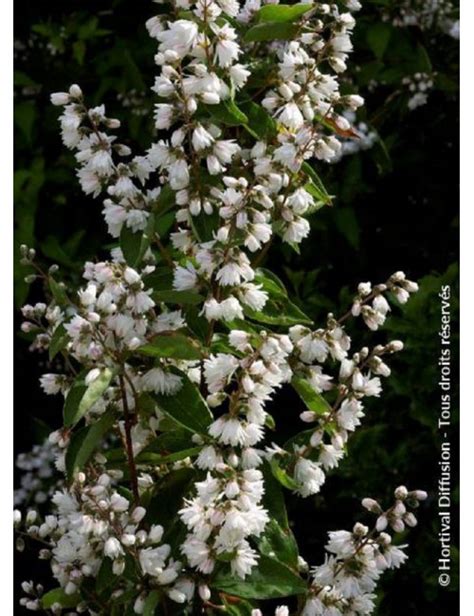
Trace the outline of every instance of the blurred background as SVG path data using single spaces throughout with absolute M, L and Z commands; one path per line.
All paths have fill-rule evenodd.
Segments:
M 452 285 L 453 346 L 457 350 L 458 244 L 458 9 L 452 2 L 421 0 L 366 0 L 358 18 L 346 91 L 359 91 L 366 99 L 366 107 L 352 120 L 362 138 L 344 144 L 342 159 L 331 165 L 319 164 L 317 170 L 334 198 L 334 207 L 322 209 L 311 217 L 312 234 L 298 253 L 278 243 L 273 246 L 265 263 L 283 279 L 296 301 L 318 324 L 330 310 L 337 314 L 346 309 L 358 281 L 381 282 L 400 268 L 422 288 L 404 309 L 397 309 L 373 341 L 401 338 L 407 347 L 392 363 L 392 373 L 382 397 L 367 405 L 367 419 L 349 443 L 349 457 L 329 478 L 321 494 L 305 500 L 288 496 L 288 507 L 304 557 L 312 564 L 320 564 L 327 531 L 351 527 L 356 519 L 364 520 L 359 502 L 365 495 L 390 501 L 392 490 L 401 483 L 428 491 L 431 496 L 420 512 L 420 525 L 408 534 L 410 560 L 404 568 L 383 578 L 377 614 L 381 616 L 433 616 L 458 613 L 457 490 L 453 491 L 452 582 L 446 589 L 438 586 L 439 526 L 436 499 L 440 442 L 437 424 L 439 409 L 438 364 L 441 285 Z M 83 195 L 74 179 L 74 157 L 62 147 L 57 124 L 58 110 L 49 104 L 49 94 L 79 82 L 90 104 L 105 103 L 110 116 L 122 119 L 121 141 L 139 150 L 147 148 L 154 135 L 151 114 L 154 99 L 149 90 L 154 80 L 154 42 L 148 38 L 143 22 L 154 13 L 152 2 L 70 0 L 66 3 L 49 0 L 16 0 L 15 64 L 16 140 L 15 188 L 16 250 L 23 243 L 35 248 L 44 262 L 59 264 L 63 278 L 78 282 L 84 260 L 105 254 L 110 245 L 98 203 Z M 27 452 L 62 422 L 60 401 L 42 394 L 37 379 L 47 368 L 47 358 L 28 352 L 29 341 L 18 333 L 15 355 L 15 445 L 17 453 Z M 40 505 L 53 481 L 47 447 L 31 457 L 19 456 L 17 502 Z M 271 409 L 287 436 L 298 430 L 295 411 L 301 403 L 285 391 L 276 398 Z M 36 560 L 28 550 L 17 557 L 16 580 L 47 578 L 47 565 Z M 41 300 L 41 290 L 24 282 L 28 270 L 18 265 L 15 271 L 15 305 Z M 457 485 L 457 398 L 453 399 L 453 480 Z M 356 345 L 363 342 L 362 331 L 351 329 Z M 27 473 L 32 470 L 44 475 L 40 485 Z M 457 371 L 457 351 L 453 361 L 455 386 Z

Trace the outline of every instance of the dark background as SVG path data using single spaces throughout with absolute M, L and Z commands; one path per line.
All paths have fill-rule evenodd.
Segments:
M 327 530 L 351 527 L 356 519 L 364 519 L 359 502 L 365 495 L 390 501 L 392 490 L 401 483 L 430 492 L 430 498 L 420 509 L 419 526 L 408 534 L 410 561 L 399 571 L 385 575 L 381 587 L 378 616 L 444 616 L 458 613 L 457 491 L 453 489 L 453 583 L 445 590 L 437 583 L 438 523 L 436 500 L 439 452 L 437 421 L 439 409 L 438 372 L 440 303 L 437 295 L 442 284 L 453 286 L 453 318 L 456 325 L 458 285 L 458 43 L 434 29 L 381 27 L 381 10 L 392 11 L 394 2 L 367 2 L 359 16 L 351 65 L 360 67 L 348 89 L 359 89 L 368 101 L 361 117 L 377 130 L 382 140 L 371 150 L 347 157 L 336 165 L 317 168 L 336 204 L 312 216 L 312 234 L 297 254 L 277 243 L 270 252 L 266 264 L 282 278 L 303 310 L 321 323 L 328 310 L 341 311 L 349 304 L 352 291 L 361 279 L 379 283 L 399 268 L 421 284 L 421 291 L 403 310 L 395 308 L 393 317 L 371 341 L 402 338 L 407 349 L 392 362 L 392 373 L 381 398 L 369 402 L 364 424 L 350 441 L 349 455 L 339 469 L 332 472 L 320 495 L 307 499 L 288 498 L 289 511 L 303 556 L 313 565 L 321 562 Z M 109 112 L 123 120 L 122 141 L 144 149 L 153 137 L 149 113 L 154 99 L 146 94 L 154 79 L 153 55 L 155 47 L 144 29 L 144 21 L 153 14 L 153 3 L 122 0 L 104 2 L 80 1 L 16 0 L 16 148 L 16 244 L 34 245 L 43 261 L 59 263 L 63 277 L 77 281 L 84 260 L 102 252 L 109 242 L 98 203 L 83 195 L 74 179 L 74 159 L 61 145 L 57 122 L 58 110 L 49 105 L 49 94 L 79 82 L 91 104 L 105 102 Z M 39 437 L 43 422 L 55 429 L 61 422 L 60 402 L 42 394 L 37 384 L 39 375 L 47 369 L 46 358 L 28 353 L 28 343 L 19 334 L 15 349 L 15 451 L 27 451 Z M 402 78 L 419 71 L 435 73 L 435 85 L 426 105 L 409 113 Z M 299 430 L 294 409 L 301 403 L 285 391 L 275 400 L 272 411 L 280 429 L 285 426 L 285 437 Z M 47 567 L 27 551 L 17 559 L 17 589 L 22 579 L 47 579 Z M 16 268 L 16 305 L 39 300 L 41 290 L 24 284 L 25 267 Z M 455 395 L 452 433 L 453 451 L 457 450 L 457 399 Z M 349 333 L 362 344 L 362 330 L 355 328 Z M 457 486 L 457 454 L 453 459 L 453 484 Z M 119 92 L 126 93 L 131 106 L 116 97 Z M 455 352 L 453 382 L 457 386 L 457 356 Z M 370 81 L 377 80 L 378 86 L 368 91 Z M 457 329 L 455 324 L 453 344 L 457 348 Z

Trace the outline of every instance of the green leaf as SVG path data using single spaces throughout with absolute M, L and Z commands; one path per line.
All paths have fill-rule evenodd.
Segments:
M 167 455 L 171 452 L 176 452 L 193 447 L 192 437 L 187 429 L 178 428 L 176 429 L 172 429 L 157 436 L 141 453 L 158 453 L 161 455 Z
M 76 607 L 80 600 L 79 594 L 67 595 L 63 588 L 56 588 L 44 594 L 41 598 L 41 607 L 45 610 L 50 609 L 56 602 L 64 608 L 72 608 Z
M 390 24 L 386 23 L 376 23 L 371 25 L 367 32 L 367 42 L 370 48 L 378 59 L 382 58 L 388 46 L 392 33 L 392 28 Z
M 416 49 L 415 57 L 413 59 L 414 67 L 416 66 L 418 71 L 422 72 L 431 73 L 433 70 L 433 66 L 430 57 L 426 48 L 422 44 L 418 43 Z
M 263 465 L 260 468 L 263 474 L 264 478 L 265 491 L 263 497 L 263 504 L 265 508 L 269 513 L 271 518 L 276 520 L 281 527 L 285 529 L 289 529 L 289 525 L 284 496 L 283 491 L 279 482 L 274 476 L 270 465 L 268 461 L 264 461 Z
M 331 411 L 331 407 L 324 397 L 321 394 L 317 393 L 306 379 L 299 377 L 293 377 L 291 384 L 304 402 L 308 409 L 319 415 Z
M 268 293 L 269 298 L 262 311 L 258 312 L 246 307 L 244 310 L 247 316 L 251 319 L 258 322 L 273 325 L 291 326 L 297 324 L 312 324 L 312 320 L 290 301 L 283 283 L 272 273 L 260 267 L 256 273 L 255 282 L 262 285 L 263 290 Z
M 264 268 L 258 268 L 256 272 L 256 279 L 259 285 L 260 283 L 264 290 L 274 297 L 288 297 L 288 293 L 282 281 L 271 271 Z
M 305 161 L 302 166 L 303 172 L 307 175 L 310 180 L 309 186 L 306 184 L 305 189 L 314 197 L 326 205 L 330 205 L 332 202 L 332 198 L 327 191 L 321 179 L 313 167 Z M 307 212 L 310 214 L 320 207 L 312 208 Z
M 64 349 L 67 345 L 69 341 L 69 337 L 62 323 L 56 327 L 56 328 L 51 338 L 49 346 L 49 358 L 51 362 L 56 355 Z
M 152 233 L 155 221 L 153 215 L 150 215 L 146 230 L 135 233 L 125 225 L 123 225 L 120 235 L 120 246 L 127 264 L 134 268 L 138 263 L 139 264 L 150 245 L 150 234 Z
M 175 204 L 175 191 L 172 190 L 169 185 L 164 185 L 161 189 L 160 193 L 156 201 L 156 209 L 157 213 L 162 214 L 170 210 Z
M 199 305 L 206 299 L 200 294 L 190 291 L 161 290 L 163 291 L 157 291 L 152 294 L 152 297 L 155 302 L 160 303 L 160 302 L 173 304 L 194 305 Z
M 104 558 L 98 572 L 95 586 L 97 593 L 101 594 L 116 582 L 118 578 L 113 572 L 112 568 L 113 566 L 112 560 L 109 558 Z
M 199 215 L 191 217 L 191 225 L 196 237 L 202 242 L 212 241 L 216 232 L 221 223 L 217 209 L 215 207 L 210 215 L 203 211 L 201 211 Z M 203 186 L 212 186 L 212 178 L 217 176 L 209 176 L 201 171 L 200 174 L 200 181 Z
M 136 459 L 137 463 L 153 464 L 156 465 L 167 464 L 182 460 L 189 457 L 196 457 L 201 451 L 202 447 L 199 446 L 186 449 L 166 455 L 161 455 L 157 453 L 149 452 L 143 452 L 138 455 Z
M 98 377 L 87 386 L 82 377 L 77 379 L 71 388 L 66 398 L 64 408 L 64 424 L 68 427 L 75 425 L 100 398 L 109 386 L 111 381 L 114 376 L 114 372 L 108 368 L 103 368 Z
M 264 22 L 251 27 L 245 34 L 243 38 L 244 42 L 257 42 L 279 40 L 288 40 L 292 39 L 298 30 L 298 26 L 290 23 L 280 22 Z
M 109 410 L 97 421 L 89 426 L 83 428 L 74 434 L 71 440 L 66 453 L 65 460 L 66 469 L 69 480 L 72 480 L 76 472 L 83 468 L 95 450 L 101 443 L 105 435 L 113 426 L 115 419 L 113 411 Z
M 353 207 L 345 207 L 343 208 L 335 208 L 334 217 L 335 222 L 338 229 L 355 250 L 359 250 L 360 238 L 360 227 L 355 213 Z
M 263 311 L 255 311 L 245 306 L 244 312 L 251 320 L 270 325 L 289 326 L 300 324 L 312 324 L 312 320 L 303 313 L 299 308 L 289 301 L 282 303 L 269 300 L 265 305 Z
M 165 539 L 172 531 L 172 526 L 182 524 L 177 513 L 182 508 L 184 498 L 188 495 L 193 486 L 196 479 L 196 471 L 191 468 L 183 468 L 171 472 L 164 477 L 154 488 L 152 497 L 146 509 L 147 510 L 145 521 L 150 524 L 157 523 L 161 524 L 165 529 Z
M 142 354 L 153 357 L 158 357 L 188 360 L 200 360 L 203 356 L 203 351 L 197 341 L 179 332 L 162 332 L 154 337 L 150 343 L 138 348 L 137 351 Z
M 166 266 L 158 267 L 150 274 L 143 277 L 144 286 L 148 289 L 152 289 L 155 291 L 168 291 L 172 289 L 173 279 L 173 274 L 170 267 Z
M 50 276 L 49 276 L 48 280 L 50 289 L 54 299 L 56 303 L 60 306 L 64 306 L 70 303 L 66 292 L 64 286 L 56 281 Z
M 281 467 L 278 460 L 276 456 L 273 456 L 270 462 L 271 469 L 274 477 L 286 488 L 292 490 L 298 490 L 299 486 L 297 482 L 288 474 L 286 470 Z
M 86 48 L 84 41 L 80 40 L 73 42 L 73 55 L 78 64 L 82 66 L 84 63 Z
M 185 374 L 176 369 L 172 369 L 172 372 L 180 376 L 182 380 L 182 386 L 176 394 L 169 396 L 158 394 L 153 396 L 162 411 L 183 427 L 192 432 L 197 432 L 203 434 L 207 433 L 207 429 L 214 418 L 198 389 L 189 379 Z
M 298 547 L 293 534 L 289 528 L 282 528 L 275 519 L 270 519 L 261 538 L 259 539 L 258 546 L 260 553 L 278 560 L 294 569 L 297 569 L 298 559 Z
M 15 105 L 14 119 L 17 126 L 20 130 L 27 141 L 31 144 L 33 130 L 37 117 L 37 107 L 34 101 L 23 101 Z
M 308 3 L 306 4 L 285 5 L 283 4 L 275 5 L 271 4 L 264 6 L 257 12 L 256 16 L 259 21 L 266 22 L 276 22 L 280 23 L 285 22 L 290 22 L 294 21 L 313 8 L 313 4 Z
M 218 573 L 212 584 L 213 587 L 232 595 L 248 599 L 268 599 L 286 597 L 307 592 L 307 584 L 289 568 L 275 559 L 262 555 L 257 566 L 253 568 L 252 573 L 243 580 L 229 572 L 222 572 Z
M 230 100 L 219 103 L 221 104 L 210 106 L 206 109 L 212 118 L 229 126 L 240 126 L 248 123 L 248 118 L 244 112 L 240 109 L 234 101 Z
M 232 602 L 229 598 L 223 595 L 221 597 L 224 604 L 226 608 L 226 613 L 235 616 L 252 616 L 253 611 L 256 607 L 247 601 L 233 598 Z
M 248 120 L 248 126 L 245 127 L 252 132 L 251 133 L 256 135 L 259 139 L 271 140 L 277 133 L 277 126 L 275 121 L 265 109 L 252 101 L 240 105 L 247 116 Z
M 160 238 L 164 237 L 172 227 L 174 223 L 175 219 L 175 212 L 168 212 L 162 215 L 156 219 L 155 226 L 155 230 L 158 234 Z
M 286 441 L 283 446 L 284 450 L 291 452 L 295 450 L 295 447 L 304 447 L 309 445 L 312 437 L 314 433 L 314 429 L 309 429 L 298 433 Z M 311 451 L 316 452 L 315 455 L 318 455 L 316 450 L 310 449 L 310 453 L 308 455 L 309 459 L 312 459 L 312 455 Z M 326 425 L 326 431 L 328 431 L 328 427 Z
M 155 611 L 160 601 L 160 595 L 157 590 L 153 590 L 147 597 L 146 601 L 145 601 L 142 614 L 145 616 L 155 616 Z

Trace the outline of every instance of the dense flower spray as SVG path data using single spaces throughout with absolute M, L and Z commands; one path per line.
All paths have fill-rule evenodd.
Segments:
M 407 557 L 400 547 L 392 546 L 387 526 L 398 532 L 417 521 L 406 508 L 426 495 L 397 488 L 395 505 L 384 513 L 376 501 L 365 499 L 363 506 L 379 515 L 374 532 L 358 523 L 352 532 L 331 532 L 325 564 L 310 570 L 299 556 L 280 493 L 283 487 L 305 498 L 320 491 L 327 473 L 345 456 L 347 441 L 364 416 L 364 398 L 381 396 L 382 380 L 391 374 L 386 359 L 404 347 L 398 340 L 353 351 L 347 325 L 349 319 L 359 319 L 373 332 L 383 325 L 391 309 L 389 301 L 405 303 L 418 286 L 399 271 L 382 284 L 360 283 L 349 311 L 340 317 L 330 314 L 319 328 L 291 302 L 281 280 L 259 265 L 275 237 L 295 248 L 310 232 L 307 216 L 332 201 L 309 160 L 331 162 L 342 155 L 340 137 L 357 136 L 349 120 L 363 101 L 358 95 L 340 93 L 340 75 L 346 70 L 358 1 L 291 5 L 229 0 L 158 2 L 159 14 L 147 22 L 148 32 L 157 41 L 154 119 L 157 137 L 144 154 L 135 155 L 111 133 L 121 124 L 108 116 L 103 105 L 89 109 L 79 85 L 52 95 L 52 103 L 63 108 L 60 121 L 63 144 L 74 152 L 82 191 L 101 198 L 105 223 L 116 244 L 107 260 L 85 263 L 81 288 L 75 290 L 57 280 L 55 265 L 45 272 L 30 249 L 23 247 L 23 259 L 47 286 L 50 302 L 23 307 L 23 331 L 33 336 L 32 350 L 48 351 L 50 361 L 61 357 L 62 371 L 42 375 L 41 386 L 46 394 L 64 396 L 64 424 L 38 453 L 53 457 L 64 479 L 53 485 L 52 512 L 15 514 L 21 550 L 27 536 L 44 544 L 39 557 L 48 560 L 59 587 L 44 594 L 38 585 L 25 582 L 23 604 L 31 610 L 99 614 L 191 614 L 195 610 L 260 615 L 259 600 L 299 596 L 297 611 L 282 604 L 274 614 L 371 614 L 377 579 L 385 569 L 398 567 Z M 308 409 L 301 414 L 302 429 L 283 446 L 274 445 L 266 430 L 278 427 L 267 410 L 268 403 L 282 386 L 293 386 Z M 28 480 L 17 502 L 28 500 Z

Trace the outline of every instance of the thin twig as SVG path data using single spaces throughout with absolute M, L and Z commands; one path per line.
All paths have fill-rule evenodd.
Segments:
M 131 487 L 135 503 L 138 504 L 139 500 L 137 473 L 133 451 L 133 447 L 131 435 L 131 431 L 133 423 L 132 417 L 129 410 L 125 386 L 123 375 L 119 375 L 119 379 L 123 405 L 125 424 L 125 435 L 127 454 L 130 476 Z

